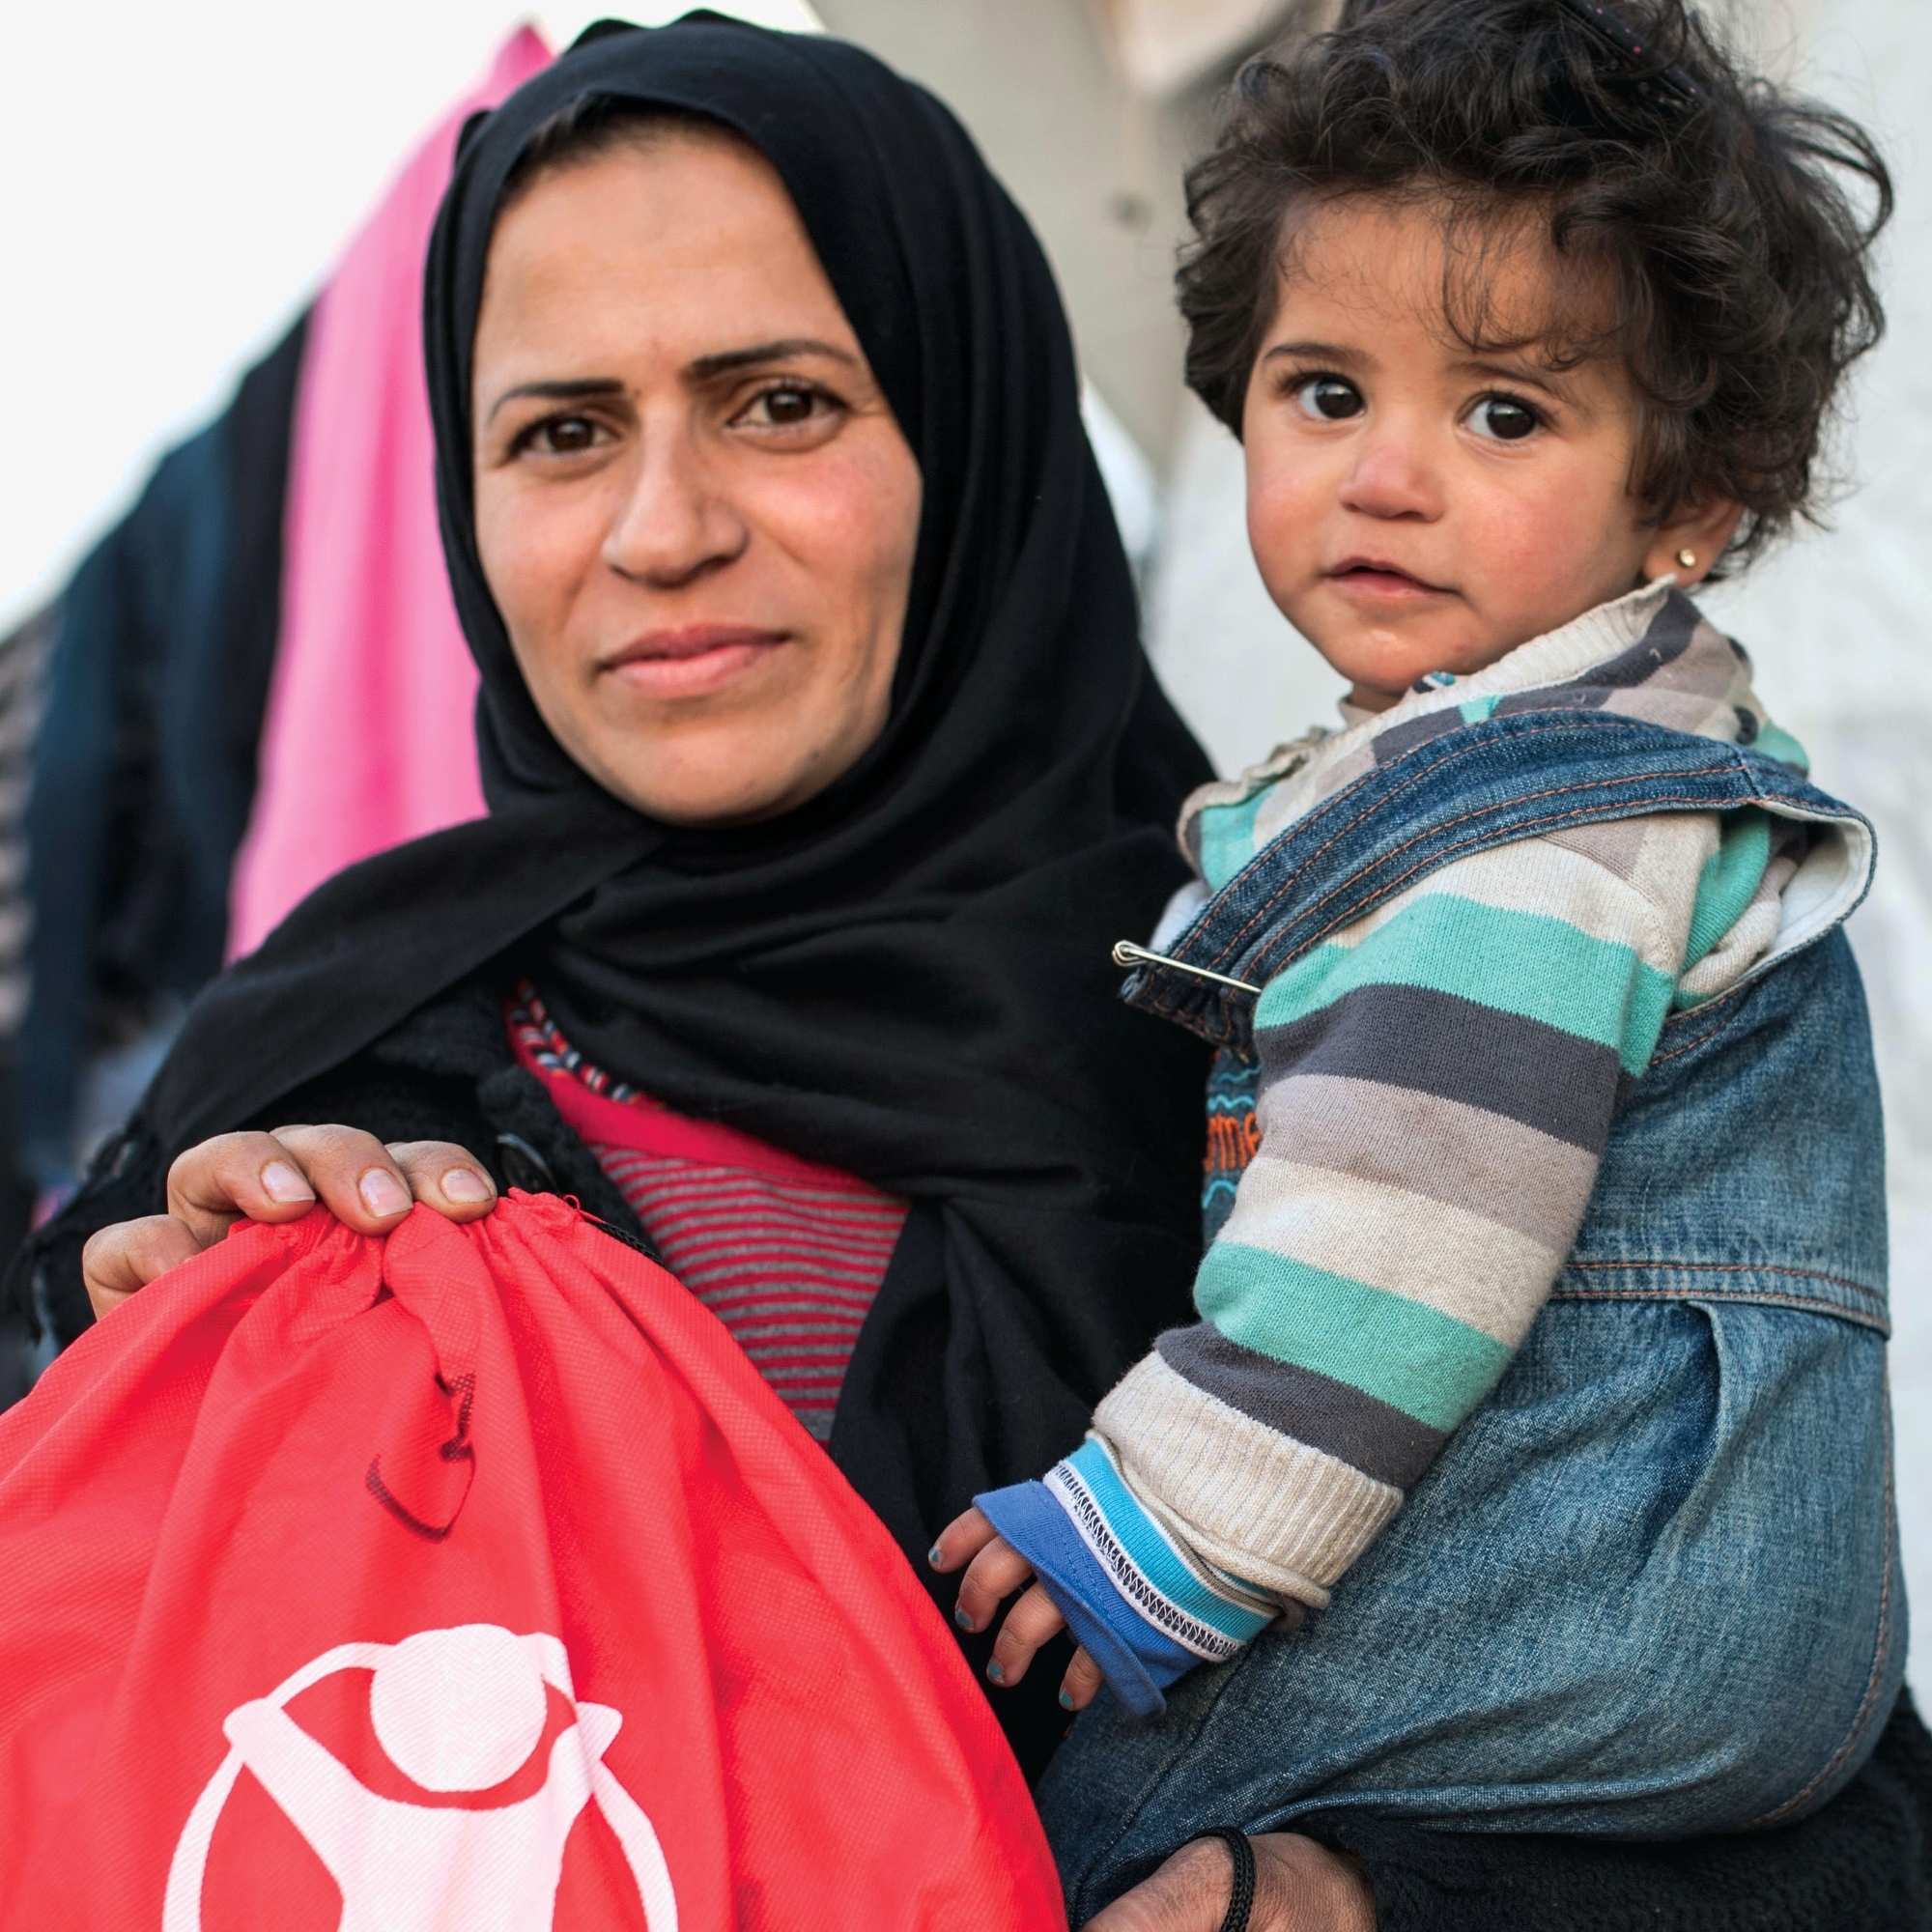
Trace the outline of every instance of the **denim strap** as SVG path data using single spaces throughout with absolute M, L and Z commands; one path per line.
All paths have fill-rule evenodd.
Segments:
M 1427 739 L 1323 800 L 1270 842 L 1221 890 L 1164 957 L 1123 944 L 1117 957 L 1137 963 L 1122 992 L 1127 1003 L 1175 1021 L 1215 1044 L 1249 1051 L 1254 994 L 1293 960 L 1441 867 L 1474 853 L 1575 826 L 1669 811 L 1726 811 L 1756 805 L 1785 815 L 1871 829 L 1863 815 L 1815 787 L 1791 768 L 1760 753 L 1611 713 L 1564 709 L 1501 715 Z

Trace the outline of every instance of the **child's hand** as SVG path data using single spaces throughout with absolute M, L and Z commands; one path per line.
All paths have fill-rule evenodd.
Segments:
M 1034 1575 L 1028 1560 L 996 1533 L 987 1518 L 976 1507 L 965 1512 L 944 1530 L 927 1557 L 937 1571 L 948 1574 L 971 1560 L 960 1585 L 954 1616 L 963 1629 L 976 1633 L 986 1627 L 1001 1602 Z M 1042 1585 L 1036 1582 L 1010 1609 L 996 1640 L 986 1675 L 996 1684 L 1008 1688 L 1022 1679 L 1037 1649 L 1065 1627 L 1065 1619 Z M 1079 1647 L 1064 1675 L 1058 1700 L 1066 1709 L 1078 1711 L 1090 1703 L 1103 1680 L 1100 1670 L 1084 1647 Z

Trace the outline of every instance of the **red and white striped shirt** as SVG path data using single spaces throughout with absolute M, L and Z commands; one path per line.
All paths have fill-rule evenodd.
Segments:
M 817 1439 L 828 1440 L 838 1394 L 863 1321 L 885 1275 L 906 1213 L 906 1202 L 840 1170 L 808 1161 L 729 1126 L 678 1114 L 586 1061 L 559 1033 L 534 987 L 525 980 L 506 1006 L 506 1021 L 518 1058 L 546 1084 L 556 1106 L 622 1193 L 670 1271 L 723 1321 L 761 1375 Z

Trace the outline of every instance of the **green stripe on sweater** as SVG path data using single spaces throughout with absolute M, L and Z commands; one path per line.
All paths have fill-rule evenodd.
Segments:
M 1809 774 L 1808 754 L 1799 740 L 1777 725 L 1767 723 L 1762 726 L 1753 742 L 1754 749 L 1804 774 Z
M 1670 1005 L 1675 980 L 1650 966 L 1627 946 L 1596 938 L 1554 916 L 1496 908 L 1442 892 L 1417 897 L 1354 947 L 1324 945 L 1268 982 L 1257 1006 L 1256 1030 L 1285 1026 L 1332 1004 L 1361 985 L 1406 985 L 1455 996 L 1545 1024 L 1618 1052 L 1623 1069 L 1634 1075 L 1647 1065 Z
M 1721 815 L 1719 845 L 1701 869 L 1682 969 L 1686 972 L 1705 958 L 1742 916 L 1758 890 L 1769 863 L 1771 819 L 1762 809 L 1747 807 Z
M 1196 1277 L 1196 1306 L 1231 1342 L 1352 1387 L 1437 1431 L 1450 1432 L 1498 1378 L 1514 1351 L 1504 1344 L 1420 1302 L 1281 1256 L 1222 1238 L 1210 1247 Z
M 1271 786 L 1264 786 L 1252 797 L 1236 805 L 1208 807 L 1200 813 L 1197 823 L 1199 843 L 1198 866 L 1202 876 L 1211 891 L 1219 892 L 1255 855 L 1255 822 L 1260 810 L 1272 796 Z

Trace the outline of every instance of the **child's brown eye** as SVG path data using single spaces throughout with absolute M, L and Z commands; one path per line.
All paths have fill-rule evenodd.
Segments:
M 1303 413 L 1321 420 L 1343 420 L 1359 414 L 1364 407 L 1363 399 L 1356 386 L 1344 379 L 1330 376 L 1318 376 L 1302 382 L 1295 392 Z
M 1474 406 L 1465 419 L 1467 426 L 1477 435 L 1497 440 L 1518 440 L 1529 436 L 1538 425 L 1538 416 L 1527 406 L 1507 397 L 1489 397 L 1480 401 Z

